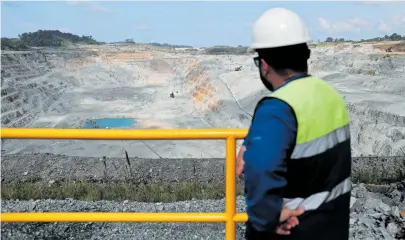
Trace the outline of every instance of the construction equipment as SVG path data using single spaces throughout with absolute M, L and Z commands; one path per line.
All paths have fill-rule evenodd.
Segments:
M 235 70 L 236 71 L 241 71 L 242 66 L 238 66 L 240 67 L 236 67 Z
M 388 52 L 392 52 L 392 46 L 391 46 L 384 51 Z

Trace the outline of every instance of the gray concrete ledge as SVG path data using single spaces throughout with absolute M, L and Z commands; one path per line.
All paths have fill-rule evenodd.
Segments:
M 77 181 L 112 182 L 153 183 L 176 183 L 188 181 L 193 181 L 201 183 L 224 182 L 225 163 L 225 159 L 218 158 L 212 159 L 152 159 L 130 158 L 129 162 L 124 158 L 110 158 L 80 157 L 50 154 L 33 154 L 18 154 L 2 156 L 1 163 L 2 183 L 18 181 L 31 182 L 47 182 L 51 180 L 61 182 Z M 359 157 L 353 158 L 353 175 L 360 174 L 363 172 L 374 173 L 384 178 L 393 179 L 397 179 L 405 175 L 405 156 L 400 156 L 396 157 Z

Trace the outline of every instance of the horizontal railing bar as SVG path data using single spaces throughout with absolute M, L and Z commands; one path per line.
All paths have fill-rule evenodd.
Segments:
M 248 215 L 245 213 L 239 213 L 235 214 L 235 215 L 233 219 L 233 221 L 238 222 L 246 222 L 248 219 Z
M 244 138 L 247 133 L 247 129 L 141 129 L 131 130 L 125 129 L 120 130 L 116 129 L 62 129 L 40 128 L 1 128 L 1 138 L 6 139 L 61 139 L 84 140 L 181 140 L 210 139 L 224 139 L 231 137 L 238 139 Z
M 226 220 L 225 213 L 149 213 L 127 212 L 123 213 L 103 212 L 50 212 L 46 213 L 34 212 L 29 213 L 1 213 L 1 222 L 225 222 Z M 238 213 L 234 216 L 233 221 L 238 222 L 246 222 L 248 218 L 247 213 Z
M 226 217 L 225 213 L 150 213 L 128 212 L 75 212 L 47 212 L 45 213 L 41 212 L 28 212 L 24 213 L 1 213 L 1 222 L 226 222 Z M 238 217 L 238 219 L 243 219 L 242 217 Z

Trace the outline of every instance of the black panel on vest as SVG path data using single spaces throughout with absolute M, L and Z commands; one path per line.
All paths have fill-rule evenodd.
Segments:
M 350 139 L 348 139 L 323 153 L 309 158 L 293 159 L 288 161 L 287 164 L 288 171 L 287 172 L 288 185 L 283 190 L 283 196 L 287 198 L 292 198 L 299 197 L 304 198 L 318 192 L 329 191 L 351 175 L 351 162 Z

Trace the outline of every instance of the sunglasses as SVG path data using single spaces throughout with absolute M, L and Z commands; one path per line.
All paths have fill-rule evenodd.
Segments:
M 260 65 L 260 60 L 261 60 L 259 56 L 255 57 L 253 59 L 256 66 L 257 67 L 261 66 Z

